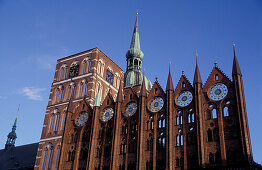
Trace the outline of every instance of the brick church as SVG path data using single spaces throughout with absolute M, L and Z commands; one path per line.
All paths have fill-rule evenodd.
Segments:
M 101 51 L 97 48 L 92 49 L 57 60 L 56 70 L 45 115 L 44 124 L 35 162 L 35 170 L 56 169 L 69 170 L 159 170 L 208 169 L 241 169 L 256 168 L 253 161 L 249 130 L 241 71 L 236 56 L 234 48 L 232 75 L 232 81 L 215 65 L 204 85 L 203 85 L 197 62 L 195 68 L 194 79 L 192 85 L 183 72 L 176 87 L 174 87 L 170 70 L 164 90 L 157 80 L 152 84 L 142 72 L 143 53 L 140 48 L 140 44 L 138 28 L 138 18 L 136 18 L 131 44 L 126 54 L 126 68 L 125 72 Z

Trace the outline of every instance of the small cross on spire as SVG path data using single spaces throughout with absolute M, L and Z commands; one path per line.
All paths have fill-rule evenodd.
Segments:
M 217 67 L 217 62 L 215 60 L 214 65 L 215 63 L 215 67 Z
M 182 75 L 184 75 L 184 70 L 182 70 Z

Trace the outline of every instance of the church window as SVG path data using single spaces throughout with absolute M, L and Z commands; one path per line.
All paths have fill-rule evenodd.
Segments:
M 229 111 L 227 105 L 226 108 L 225 106 L 223 110 L 224 116 L 224 117 L 228 117 L 229 115 Z
M 219 77 L 217 73 L 215 76 L 215 80 L 218 81 Z
M 48 162 L 47 169 L 51 169 L 52 160 L 53 156 L 53 145 L 51 144 L 49 144 L 49 148 L 50 148 L 48 159 L 49 159 Z
M 191 116 L 192 115 L 188 114 L 188 123 L 191 123 Z
M 65 70 L 64 77 L 62 78 L 66 79 L 68 74 L 68 67 L 66 65 Z
M 106 81 L 112 85 L 113 85 L 113 83 L 114 75 L 108 70 L 107 69 L 106 76 Z
M 193 127 L 189 127 L 191 128 L 188 130 L 193 131 Z
M 230 104 L 230 101 L 227 101 L 226 103 L 227 105 Z
M 183 146 L 183 135 L 180 135 L 180 145 Z
M 60 94 L 60 90 L 61 89 L 57 88 L 55 98 L 55 103 L 57 103 L 59 99 Z
M 71 86 L 69 84 L 67 91 L 67 100 L 71 99 L 70 98 L 71 92 Z
M 72 97 L 75 98 L 76 86 L 75 85 L 73 86 Z
M 130 94 L 130 100 L 134 99 L 133 98 L 132 94 Z
M 59 116 L 60 118 L 59 111 L 56 115 L 55 125 L 54 132 L 57 132 L 58 128 L 59 120 Z
M 88 91 L 88 81 L 86 79 L 84 89 L 84 96 L 86 96 Z
M 191 122 L 194 122 L 194 113 L 191 113 Z
M 219 139 L 219 133 L 217 128 L 216 127 L 213 131 L 213 137 L 214 141 L 218 141 Z
M 180 117 L 176 116 L 176 125 L 179 125 L 179 118 Z
M 176 138 L 176 146 L 179 146 L 180 144 L 179 139 L 179 135 L 177 135 Z
M 208 142 L 209 142 L 213 141 L 212 136 L 212 132 L 209 128 L 207 132 L 208 134 Z
M 60 97 L 59 101 L 62 102 L 64 93 L 64 88 L 62 86 L 60 95 L 59 99 Z
M 75 156 L 75 150 L 73 150 L 71 155 L 71 159 L 69 160 L 73 161 Z
M 70 68 L 69 74 L 69 78 L 74 78 L 72 77 L 78 76 L 79 69 L 79 65 L 78 62 L 75 62 L 75 64 L 74 62 Z
M 183 123 L 182 114 L 180 117 L 180 125 L 184 124 Z
M 134 61 L 134 65 L 137 66 L 138 64 L 138 60 L 136 58 Z
M 64 111 L 62 118 L 60 131 L 61 129 L 61 132 L 64 128 L 65 119 L 66 113 L 65 112 L 67 111 Z
M 87 61 L 85 60 L 83 61 L 82 74 L 85 74 L 87 70 L 86 71 L 87 65 Z
M 162 126 L 164 129 L 165 125 L 165 119 L 163 119 L 162 122 Z
M 160 118 L 158 122 L 159 122 L 159 128 L 163 127 L 162 126 L 162 120 Z
M 158 92 L 158 88 L 155 88 L 155 94 L 159 93 Z
M 64 67 L 62 67 L 60 71 L 59 80 L 62 80 L 63 78 L 64 71 Z
M 182 82 L 182 87 L 185 88 L 186 86 L 185 82 Z
M 91 59 L 89 59 L 88 62 L 88 72 L 91 72 Z
M 46 161 L 48 152 L 48 148 L 46 146 L 44 153 L 44 155 L 42 165 L 42 170 L 45 170 Z
M 217 118 L 217 114 L 216 109 L 213 109 L 212 112 L 212 119 L 216 119 Z
M 77 96 L 82 97 L 83 87 L 83 83 L 81 82 L 79 89 L 79 95 Z
M 54 117 L 56 115 L 52 114 L 50 121 L 49 127 L 49 131 L 47 132 L 51 133 L 53 129 Z
M 178 129 L 178 132 L 181 133 L 183 131 L 180 129 Z

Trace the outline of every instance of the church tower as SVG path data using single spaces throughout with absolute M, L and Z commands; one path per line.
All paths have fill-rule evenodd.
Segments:
M 16 118 L 13 125 L 12 130 L 8 135 L 7 138 L 8 136 L 5 146 L 5 150 L 12 149 L 10 148 L 15 147 L 15 141 L 17 137 L 15 130 L 16 132 L 17 116 Z

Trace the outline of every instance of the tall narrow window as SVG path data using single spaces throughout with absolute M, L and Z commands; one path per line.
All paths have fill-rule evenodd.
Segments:
M 83 83 L 81 82 L 79 89 L 79 95 L 77 96 L 82 97 L 83 87 Z
M 59 111 L 56 115 L 56 118 L 54 131 L 57 132 L 58 130 L 59 118 L 60 118 Z
M 64 128 L 65 118 L 66 114 L 64 110 L 64 112 L 62 118 L 60 130 L 62 131 Z
M 165 119 L 163 119 L 162 124 L 163 129 L 165 126 Z
M 98 62 L 97 69 L 97 74 L 100 74 L 100 70 L 101 64 L 102 63 Z
M 183 82 L 182 85 L 183 88 L 187 87 L 186 86 L 185 82 Z
M 179 125 L 179 118 L 180 117 L 176 116 L 176 125 Z
M 59 98 L 60 94 L 59 96 L 60 92 L 60 90 L 61 89 L 57 88 L 55 98 L 55 103 L 57 103 L 59 99 Z
M 160 118 L 158 122 L 159 122 L 159 128 L 163 127 L 162 126 L 162 120 Z
M 196 121 L 194 119 L 194 113 L 191 114 L 191 121 L 192 119 L 191 123 L 192 122 Z
M 60 145 L 58 145 L 56 153 L 55 166 L 56 169 L 58 166 L 59 159 L 60 151 Z
M 188 123 L 191 123 L 191 116 L 192 115 L 188 114 Z
M 63 101 L 64 89 L 62 86 L 61 90 L 60 97 L 59 101 L 62 102 Z
M 46 161 L 48 152 L 48 148 L 46 147 L 44 152 L 44 156 L 42 164 L 42 170 L 45 170 Z
M 49 133 L 51 133 L 53 128 L 54 117 L 54 113 L 51 117 L 49 127 Z
M 183 135 L 180 135 L 180 145 L 183 146 Z
M 224 117 L 230 116 L 229 115 L 228 107 L 226 107 L 228 106 L 224 107 L 223 111 L 224 113 Z
M 213 141 L 212 134 L 212 132 L 209 128 L 207 132 L 208 134 L 208 142 L 209 142 Z
M 83 63 L 82 74 L 85 74 L 86 72 L 87 63 L 85 59 Z
M 75 85 L 73 86 L 72 97 L 75 98 L 76 86 Z
M 50 169 L 51 167 L 53 155 L 53 145 L 52 144 L 48 145 L 50 146 L 50 149 L 48 159 L 49 159 L 48 162 L 47 169 Z
M 106 76 L 106 81 L 110 83 L 112 85 L 113 85 L 114 75 L 108 70 L 107 69 Z
M 92 71 L 91 70 L 91 59 L 89 59 L 88 62 L 88 72 Z
M 88 91 L 88 81 L 85 81 L 84 92 L 84 96 L 86 96 Z
M 177 135 L 176 138 L 176 146 L 179 146 L 180 144 L 179 139 L 179 135 Z
M 183 123 L 182 114 L 180 117 L 180 125 L 184 124 Z
M 71 99 L 70 98 L 71 92 L 71 86 L 68 86 L 67 93 L 67 100 Z
M 65 68 L 64 79 L 66 79 L 68 74 L 68 67 L 66 66 Z
M 212 119 L 216 119 L 217 118 L 217 114 L 216 109 L 213 109 L 212 112 Z
M 60 73 L 59 80 L 62 80 L 63 78 L 64 71 L 64 67 L 62 67 Z
M 218 81 L 219 77 L 217 73 L 215 76 L 215 80 Z

